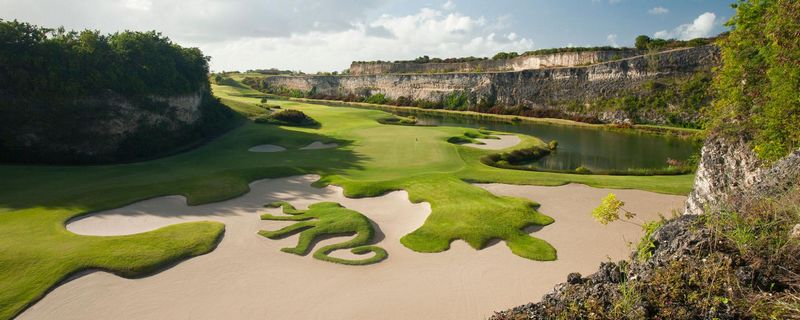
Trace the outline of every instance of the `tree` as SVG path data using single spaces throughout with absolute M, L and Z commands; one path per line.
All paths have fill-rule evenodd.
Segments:
M 620 220 L 629 223 L 642 227 L 642 224 L 630 220 L 636 217 L 636 214 L 629 211 L 622 207 L 626 204 L 622 201 L 617 199 L 616 195 L 613 193 L 609 193 L 602 201 L 600 206 L 599 206 L 593 210 L 592 215 L 596 221 L 604 225 L 606 225 L 612 222 Z M 625 220 L 620 218 L 620 211 L 624 213 Z
M 519 56 L 519 53 L 515 52 L 499 52 L 493 56 L 492 59 L 493 60 L 500 60 L 511 59 Z
M 651 39 L 649 36 L 644 35 L 640 35 L 636 37 L 635 42 L 635 47 L 640 50 L 644 50 L 648 49 L 649 45 L 650 45 Z

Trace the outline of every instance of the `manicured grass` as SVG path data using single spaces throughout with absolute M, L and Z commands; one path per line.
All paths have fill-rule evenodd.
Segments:
M 316 250 L 313 257 L 319 260 L 350 265 L 365 265 L 379 262 L 387 258 L 388 254 L 382 247 L 367 245 L 373 240 L 375 231 L 369 219 L 359 212 L 342 207 L 340 204 L 332 202 L 321 202 L 310 205 L 308 210 L 297 210 L 290 204 L 286 202 L 275 202 L 266 206 L 276 208 L 281 206 L 286 216 L 277 216 L 269 214 L 260 215 L 262 220 L 298 221 L 296 223 L 275 231 L 262 230 L 258 234 L 271 239 L 281 238 L 292 234 L 299 233 L 299 239 L 296 247 L 281 249 L 282 251 L 299 255 L 306 255 L 311 249 L 311 245 L 315 238 L 330 235 L 355 235 L 355 237 L 347 241 L 322 247 Z M 350 249 L 353 254 L 365 254 L 374 253 L 374 255 L 364 259 L 355 260 L 332 257 L 328 254 L 339 249 Z
M 0 165 L 0 319 L 11 318 L 67 276 L 86 269 L 105 269 L 124 276 L 143 276 L 185 258 L 210 251 L 223 231 L 223 225 L 207 222 L 184 223 L 136 235 L 113 237 L 80 236 L 67 231 L 63 226 L 70 219 L 83 213 L 119 207 L 143 199 L 174 194 L 186 196 L 190 206 L 232 198 L 248 192 L 248 183 L 257 179 L 316 173 L 323 177 L 318 184 L 334 183 L 343 187 L 347 196 L 355 197 L 375 196 L 394 190 L 406 189 L 412 202 L 430 201 L 433 211 L 423 226 L 403 238 L 402 243 L 415 251 L 430 252 L 445 251 L 453 240 L 462 239 L 475 248 L 482 248 L 492 239 L 505 241 L 515 254 L 531 259 L 550 260 L 556 257 L 554 247 L 521 231 L 528 225 L 544 225 L 553 220 L 535 211 L 536 204 L 522 199 L 496 196 L 467 182 L 491 182 L 521 184 L 558 185 L 574 182 L 600 187 L 631 188 L 674 194 L 687 194 L 690 190 L 694 176 L 609 176 L 564 174 L 498 169 L 480 163 L 480 157 L 493 152 L 448 143 L 446 138 L 465 135 L 469 128 L 382 125 L 376 120 L 387 117 L 387 113 L 376 110 L 322 106 L 293 101 L 279 101 L 281 107 L 301 110 L 321 123 L 319 128 L 287 127 L 247 123 L 204 146 L 188 152 L 156 160 L 129 164 L 94 166 L 40 166 Z M 227 102 L 234 101 L 242 106 L 253 106 L 260 102 L 260 96 L 250 98 L 246 89 L 214 86 L 215 93 Z M 261 143 L 285 146 L 288 151 L 275 153 L 252 153 L 247 149 Z M 313 150 L 296 150 L 315 141 L 336 142 L 339 148 Z M 522 147 L 542 143 L 533 137 L 521 136 Z

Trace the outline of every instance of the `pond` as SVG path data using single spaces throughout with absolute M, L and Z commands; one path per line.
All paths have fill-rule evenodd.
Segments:
M 581 166 L 593 171 L 612 170 L 624 170 L 634 168 L 656 169 L 666 167 L 668 158 L 684 162 L 699 151 L 700 146 L 686 139 L 648 134 L 620 132 L 584 127 L 528 122 L 512 122 L 488 119 L 479 119 L 467 116 L 445 115 L 415 114 L 419 124 L 477 128 L 484 127 L 491 130 L 520 133 L 537 137 L 546 142 L 558 140 L 558 150 L 533 164 L 534 167 L 549 170 L 573 170 Z

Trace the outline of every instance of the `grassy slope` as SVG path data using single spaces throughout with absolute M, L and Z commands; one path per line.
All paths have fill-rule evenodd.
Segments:
M 297 102 L 276 102 L 284 107 L 300 109 L 323 124 L 319 129 L 281 127 L 248 123 L 198 149 L 158 160 L 123 165 L 70 167 L 36 166 L 0 166 L 0 275 L 0 319 L 10 318 L 38 299 L 50 288 L 70 274 L 86 269 L 99 268 L 130 277 L 146 275 L 177 261 L 212 250 L 225 228 L 220 224 L 207 222 L 184 223 L 136 235 L 113 237 L 79 236 L 64 230 L 66 221 L 83 213 L 117 207 L 146 198 L 175 194 L 187 196 L 189 204 L 209 203 L 238 196 L 248 191 L 248 183 L 256 179 L 314 173 L 324 176 L 321 184 L 333 183 L 343 186 L 348 196 L 375 196 L 391 190 L 406 189 L 414 202 L 429 201 L 434 211 L 422 227 L 402 239 L 403 243 L 414 251 L 431 252 L 446 250 L 452 240 L 463 239 L 476 248 L 481 248 L 492 238 L 505 240 L 514 253 L 527 258 L 547 260 L 555 258 L 555 250 L 546 243 L 520 231 L 525 225 L 550 223 L 551 219 L 536 212 L 534 203 L 525 200 L 498 196 L 468 184 L 463 180 L 523 184 L 557 185 L 574 182 L 600 187 L 633 188 L 673 194 L 686 194 L 690 188 L 693 176 L 665 176 L 643 177 L 571 175 L 496 169 L 479 164 L 478 157 L 489 152 L 450 144 L 444 139 L 464 134 L 464 128 L 378 125 L 376 119 L 387 116 L 381 111 L 349 108 L 334 108 Z M 237 109 L 247 108 L 261 99 L 248 97 L 245 88 L 215 87 L 215 92 L 227 102 L 234 101 Z M 257 144 L 278 144 L 290 150 L 279 153 L 251 153 L 246 149 Z M 338 142 L 341 148 L 318 150 L 296 150 L 314 141 Z M 542 143 L 533 138 L 522 136 L 525 144 Z

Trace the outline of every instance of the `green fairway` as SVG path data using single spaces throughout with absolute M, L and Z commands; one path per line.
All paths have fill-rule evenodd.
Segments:
M 553 219 L 536 212 L 537 204 L 523 199 L 497 196 L 468 182 L 492 182 L 518 184 L 559 185 L 574 182 L 598 187 L 631 188 L 671 194 L 687 194 L 690 190 L 694 176 L 609 176 L 562 174 L 499 169 L 480 164 L 479 157 L 495 152 L 451 144 L 446 140 L 475 130 L 451 127 L 422 127 L 379 124 L 377 120 L 388 116 L 383 111 L 315 105 L 302 102 L 270 100 L 270 104 L 301 110 L 322 124 L 319 128 L 286 127 L 248 122 L 204 146 L 175 156 L 139 163 L 97 166 L 0 166 L 0 270 L 0 319 L 10 318 L 41 297 L 49 289 L 70 275 L 85 269 L 102 269 L 127 277 L 145 276 L 183 259 L 212 251 L 224 231 L 224 225 L 210 222 L 183 223 L 140 234 L 108 237 L 80 236 L 67 231 L 64 226 L 68 220 L 85 213 L 118 207 L 140 200 L 165 195 L 184 195 L 192 205 L 232 198 L 248 192 L 248 183 L 258 179 L 313 173 L 323 176 L 318 185 L 333 184 L 341 186 L 349 197 L 377 196 L 394 190 L 407 190 L 412 202 L 429 202 L 433 211 L 422 227 L 402 238 L 402 244 L 418 252 L 446 251 L 452 241 L 460 239 L 479 250 L 491 240 L 504 240 L 514 254 L 534 260 L 556 259 L 556 248 L 523 232 L 525 226 L 550 224 Z M 227 104 L 241 113 L 251 116 L 265 113 L 257 106 L 261 96 L 247 88 L 214 85 L 215 93 Z M 264 153 L 247 152 L 248 148 L 263 144 L 273 144 L 288 148 L 286 152 Z M 315 141 L 336 142 L 339 148 L 314 150 L 297 150 Z M 521 136 L 522 144 L 514 148 L 543 144 L 537 138 Z

